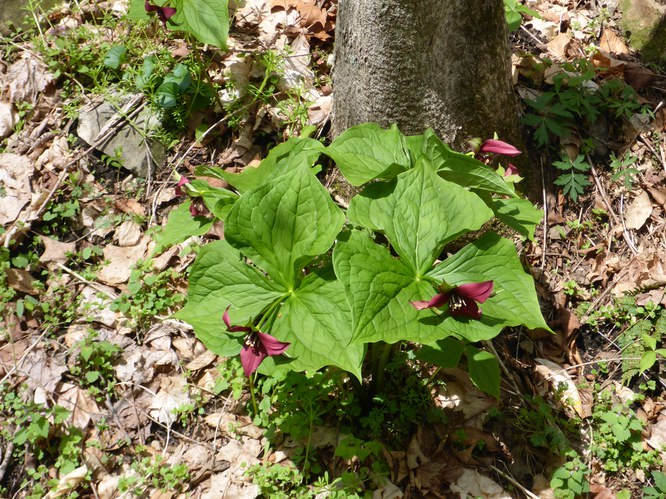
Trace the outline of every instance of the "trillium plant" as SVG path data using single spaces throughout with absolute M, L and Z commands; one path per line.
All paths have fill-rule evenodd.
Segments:
M 479 343 L 497 336 L 507 325 L 548 329 L 539 309 L 533 279 L 523 269 L 513 241 L 482 228 L 495 218 L 529 240 L 543 213 L 514 192 L 515 171 L 491 168 L 475 155 L 514 155 L 520 151 L 498 140 L 488 141 L 469 154 L 454 152 L 431 131 L 419 136 L 405 136 L 395 127 L 383 129 L 372 123 L 350 128 L 327 146 L 305 134 L 274 147 L 258 167 L 232 173 L 205 165 L 196 171 L 197 176 L 220 178 L 234 189 L 211 188 L 204 180 L 180 181 L 179 186 L 191 199 L 173 212 L 161 237 L 171 243 L 205 232 L 216 218 L 224 221 L 224 238 L 202 247 L 189 275 L 188 302 L 176 316 L 192 325 L 205 346 L 220 356 L 239 356 L 251 383 L 256 373 L 280 377 L 291 371 L 311 371 L 326 368 L 343 369 L 359 390 L 381 390 L 383 372 L 391 353 L 402 346 L 416 350 L 420 360 L 451 368 L 464 357 L 473 382 L 492 395 L 499 396 L 500 370 L 494 355 L 479 348 Z M 322 156 L 330 158 L 350 184 L 360 189 L 343 211 L 317 177 Z M 204 202 L 210 217 L 189 216 L 189 202 Z

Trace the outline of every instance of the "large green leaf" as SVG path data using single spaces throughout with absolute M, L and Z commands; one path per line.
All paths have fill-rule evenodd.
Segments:
M 202 248 L 191 270 L 187 305 L 174 315 L 192 325 L 197 336 L 207 348 L 219 355 L 225 356 L 234 355 L 239 352 L 244 333 L 228 333 L 222 321 L 222 315 L 226 308 L 230 307 L 229 313 L 233 324 L 242 325 L 253 319 L 269 305 L 284 295 L 285 290 L 267 278 L 254 267 L 247 264 L 238 250 L 234 249 L 225 241 L 217 241 Z
M 335 272 L 342 283 L 352 312 L 353 342 L 364 343 L 382 341 L 393 343 L 402 340 L 409 340 L 423 342 L 433 342 L 448 335 L 446 331 L 438 329 L 437 324 L 417 321 L 420 317 L 436 318 L 434 312 L 429 310 L 418 312 L 410 305 L 410 301 L 421 299 L 424 294 L 432 293 L 432 285 L 415 277 L 413 271 L 391 256 L 387 249 L 374 243 L 367 235 L 358 230 L 340 235 L 333 253 Z
M 430 159 L 442 178 L 473 190 L 486 191 L 512 197 L 517 197 L 516 193 L 511 189 L 500 175 L 490 168 L 471 156 L 454 151 L 440 140 L 430 128 L 422 136 L 409 137 L 407 142 L 411 155 L 416 160 L 420 154 Z
M 428 160 L 422 156 L 417 162 L 415 167 L 399 175 L 394 181 L 371 184 L 352 200 L 348 215 L 351 220 L 370 229 L 384 233 L 404 263 L 413 271 L 415 276 L 422 276 L 439 256 L 445 244 L 470 230 L 477 230 L 494 214 L 477 195 L 457 185 L 442 179 L 437 175 Z
M 416 352 L 416 358 L 423 361 L 428 362 L 442 368 L 456 368 L 464 351 L 464 344 L 458 339 L 454 337 L 447 337 L 430 345 L 424 345 Z
M 360 380 L 364 348 L 361 344 L 350 345 L 352 334 L 351 316 L 342 285 L 330 270 L 326 272 L 320 271 L 308 275 L 301 284 L 285 301 L 271 326 L 270 333 L 281 340 L 292 343 L 286 354 L 295 357 L 288 367 L 293 370 L 316 370 L 329 365 L 335 365 L 353 374 Z
M 214 45 L 226 51 L 229 26 L 229 17 L 228 0 L 182 0 L 182 17 L 177 14 L 174 18 L 174 25 L 176 29 L 187 31 L 194 35 L 196 39 L 203 43 Z M 179 21 L 183 23 L 178 27 Z M 184 18 L 184 22 L 180 20 Z
M 436 266 L 427 276 L 438 281 L 443 281 L 451 285 L 492 280 L 494 284 L 493 295 L 481 305 L 484 320 L 491 317 L 497 320 L 500 327 L 523 325 L 532 329 L 540 328 L 549 329 L 541 314 L 534 284 L 532 277 L 524 271 L 513 243 L 494 233 L 488 233 Z M 471 341 L 488 338 L 474 338 L 463 336 Z
M 345 178 L 354 186 L 358 186 L 376 178 L 391 178 L 400 172 L 409 168 L 410 160 L 405 148 L 404 137 L 395 125 L 386 130 L 373 123 L 367 123 L 349 128 L 338 137 L 325 149 L 324 153 L 333 159 Z
M 308 166 L 314 165 L 324 148 L 323 143 L 311 138 L 293 137 L 274 147 L 258 167 L 247 167 L 238 173 L 231 173 L 219 168 L 205 167 L 199 167 L 196 171 L 196 175 L 208 176 L 224 180 L 242 193 L 246 192 L 273 180 L 275 176 L 284 173 L 289 169 L 304 163 Z
M 490 353 L 476 348 L 470 345 L 466 345 L 465 350 L 468 362 L 468 368 L 470 377 L 475 386 L 498 399 L 500 396 L 500 386 L 501 380 L 499 363 L 495 356 Z
M 314 257 L 324 253 L 331 247 L 344 222 L 344 214 L 332 201 L 329 194 L 304 163 L 269 182 L 244 193 L 234 205 L 227 218 L 225 226 L 225 236 L 231 245 L 237 248 L 258 266 L 265 270 L 273 279 L 292 291 L 295 287 L 301 270 Z
M 530 240 L 534 239 L 535 226 L 543 220 L 543 211 L 536 208 L 529 200 L 520 198 L 490 198 L 489 205 L 496 215 L 502 222 Z
M 159 254 L 160 252 L 169 247 L 184 241 L 190 237 L 205 234 L 212 227 L 212 220 L 199 216 L 193 217 L 190 212 L 191 201 L 188 199 L 175 209 L 170 212 L 166 225 L 153 235 L 156 245 L 153 251 L 153 255 Z

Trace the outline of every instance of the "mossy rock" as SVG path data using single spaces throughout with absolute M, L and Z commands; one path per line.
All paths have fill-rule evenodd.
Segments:
M 666 62 L 666 0 L 620 0 L 619 5 L 622 11 L 621 23 L 623 30 L 627 33 L 631 47 L 639 51 L 645 61 Z

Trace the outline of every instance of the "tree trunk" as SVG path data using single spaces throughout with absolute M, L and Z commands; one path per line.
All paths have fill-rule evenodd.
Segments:
M 333 135 L 337 135 L 354 124 L 370 121 L 386 126 L 396 122 L 404 134 L 419 134 L 430 126 L 446 142 L 460 148 L 472 137 L 491 138 L 496 131 L 501 139 L 518 145 L 522 144 L 517 107 L 510 74 L 510 50 L 502 0 L 340 0 L 336 29 L 334 79 Z

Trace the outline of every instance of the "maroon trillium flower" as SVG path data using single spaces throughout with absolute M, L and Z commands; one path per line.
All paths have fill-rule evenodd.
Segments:
M 519 175 L 519 172 L 515 165 L 511 164 L 513 163 L 508 163 L 508 167 L 506 169 L 504 173 L 504 177 Z
M 486 281 L 479 283 L 473 283 L 461 285 L 454 288 L 447 292 L 438 294 L 428 301 L 416 301 L 410 302 L 412 306 L 418 310 L 430 308 L 439 308 L 448 304 L 450 314 L 453 316 L 465 316 L 480 320 L 482 314 L 477 304 L 485 302 L 491 294 L 493 289 L 493 281 Z
M 521 151 L 509 144 L 500 140 L 494 139 L 488 139 L 482 143 L 479 149 L 479 153 L 485 153 L 498 154 L 508 156 L 516 156 L 522 153 Z
M 228 306 L 223 315 L 223 320 L 229 332 L 246 332 L 243 347 L 240 353 L 240 358 L 244 373 L 248 377 L 255 372 L 264 359 L 269 356 L 276 356 L 281 354 L 289 347 L 290 343 L 282 342 L 270 335 L 259 331 L 255 331 L 251 328 L 247 326 L 232 326 L 228 312 L 229 308 Z
M 149 0 L 145 0 L 145 10 L 150 13 L 155 12 L 163 25 L 166 29 L 166 24 L 168 19 L 172 17 L 176 13 L 177 9 L 172 7 L 162 6 L 151 4 Z
M 182 186 L 189 183 L 190 182 L 185 176 L 181 176 L 177 183 L 177 185 L 175 189 L 175 193 L 178 197 L 182 196 L 186 194 Z

